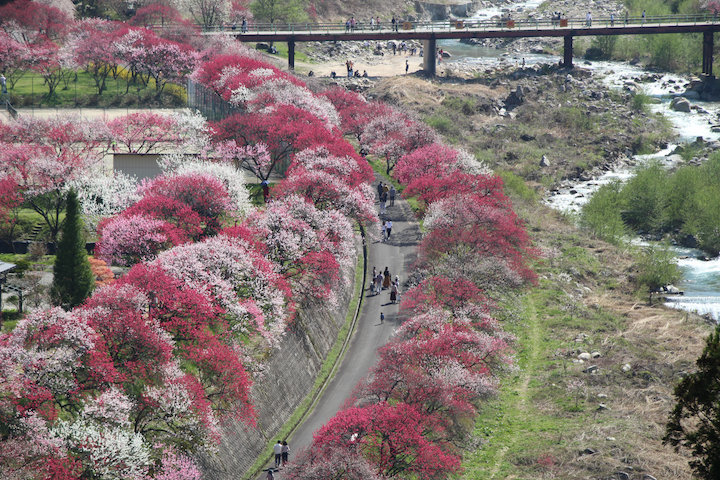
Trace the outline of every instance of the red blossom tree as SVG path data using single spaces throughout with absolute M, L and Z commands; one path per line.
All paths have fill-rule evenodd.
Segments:
M 29 0 L 15 0 L 0 7 L 0 27 L 8 33 L 19 35 L 26 44 L 34 43 L 41 37 L 46 37 L 55 40 L 61 40 L 73 20 L 60 10 L 51 6 Z
M 417 197 L 422 203 L 425 208 L 433 203 L 451 196 L 465 194 L 474 196 L 475 200 L 487 204 L 501 206 L 510 204 L 504 193 L 502 179 L 494 175 L 480 174 L 472 174 L 456 171 L 452 173 L 441 173 L 424 175 L 413 178 L 403 191 L 403 197 Z
M 331 155 L 350 156 L 354 154 L 350 145 L 342 139 L 336 130 L 329 131 L 322 120 L 306 111 L 290 105 L 279 105 L 270 113 L 259 112 L 233 115 L 213 125 L 213 137 L 216 142 L 230 142 L 239 152 L 233 155 L 238 166 L 249 170 L 261 180 L 267 180 L 283 161 L 290 163 L 290 154 L 305 149 L 324 145 Z M 243 148 L 258 145 L 266 145 L 269 156 L 268 160 L 259 162 L 251 155 L 247 155 Z M 232 147 L 226 155 L 233 158 Z M 252 162 L 246 161 L 248 157 L 253 158 Z
M 427 232 L 419 248 L 422 262 L 431 264 L 443 256 L 461 251 L 469 251 L 488 258 L 501 258 L 515 271 L 528 281 L 536 278 L 526 263 L 534 254 L 529 238 L 522 222 L 508 206 L 495 204 L 494 196 L 482 196 L 471 194 L 457 194 L 432 203 L 424 223 Z
M 431 441 L 434 429 L 440 428 L 432 417 L 407 404 L 399 403 L 392 405 L 385 402 L 364 407 L 354 407 L 340 412 L 315 433 L 312 449 L 318 455 L 326 455 L 324 451 L 336 449 L 355 449 L 367 460 L 380 475 L 388 477 L 397 477 L 416 476 L 427 480 L 442 479 L 460 470 L 460 461 L 458 457 L 448 452 L 448 445 Z

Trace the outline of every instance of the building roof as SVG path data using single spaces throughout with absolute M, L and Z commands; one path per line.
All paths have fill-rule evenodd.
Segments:
M 8 272 L 14 269 L 17 266 L 14 264 L 0 261 L 0 275 L 6 274 Z

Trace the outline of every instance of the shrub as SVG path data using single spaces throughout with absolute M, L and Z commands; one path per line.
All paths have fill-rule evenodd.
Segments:
M 622 187 L 619 181 L 600 187 L 585 205 L 581 211 L 580 220 L 581 225 L 589 230 L 595 235 L 609 242 L 617 244 L 627 233 L 627 228 L 624 223 L 620 213 L 621 207 L 621 201 L 620 192 Z
M 681 272 L 675 261 L 675 257 L 673 253 L 667 246 L 659 245 L 652 245 L 643 248 L 637 263 L 638 271 L 638 276 L 636 280 L 637 285 L 646 287 L 648 291 L 653 291 L 677 281 L 681 278 Z

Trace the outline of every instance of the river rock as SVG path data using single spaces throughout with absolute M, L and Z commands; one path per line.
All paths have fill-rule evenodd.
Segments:
M 675 97 L 670 104 L 670 108 L 675 111 L 686 113 L 690 113 L 691 109 L 691 105 L 687 99 L 682 97 Z
M 549 167 L 550 165 L 550 163 L 546 155 L 542 155 L 542 157 L 539 164 L 541 168 L 542 167 Z
M 617 478 L 619 480 L 630 480 L 630 476 L 627 472 L 619 471 L 617 472 L 615 472 L 615 478 Z
M 622 371 L 627 373 L 628 372 L 633 368 L 631 366 L 628 362 L 621 367 Z
M 595 351 L 591 353 L 591 357 L 594 359 L 601 357 L 601 356 L 600 352 L 596 351 Z
M 577 358 L 581 360 L 586 361 L 590 360 L 592 358 L 590 353 L 586 352 L 582 352 L 584 353 L 580 353 Z

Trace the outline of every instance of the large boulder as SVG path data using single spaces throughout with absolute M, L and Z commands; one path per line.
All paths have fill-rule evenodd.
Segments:
M 670 108 L 675 111 L 686 113 L 690 113 L 691 109 L 690 102 L 686 98 L 680 97 L 676 97 L 671 101 Z

